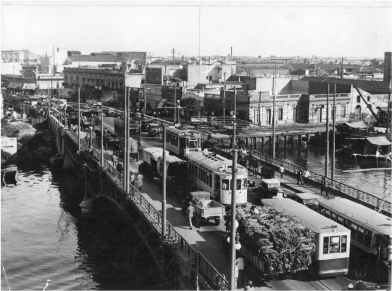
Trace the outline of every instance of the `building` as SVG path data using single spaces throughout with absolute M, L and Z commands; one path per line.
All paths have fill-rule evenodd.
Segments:
M 384 76 L 383 81 L 386 82 L 391 82 L 391 78 L 392 74 L 391 69 L 392 71 L 392 52 L 385 52 L 384 59 Z
M 185 74 L 188 88 L 192 88 L 200 83 L 209 83 L 224 82 L 224 76 L 226 76 L 226 79 L 232 75 L 236 73 L 236 64 L 227 64 L 215 63 L 213 64 L 190 64 L 187 66 L 185 66 Z

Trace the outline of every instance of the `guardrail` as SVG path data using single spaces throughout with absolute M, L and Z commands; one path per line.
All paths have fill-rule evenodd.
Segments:
M 163 243 L 170 244 L 174 244 L 187 254 L 191 259 L 196 260 L 197 257 L 199 270 L 204 275 L 221 290 L 228 290 L 228 282 L 225 277 L 221 275 L 205 257 L 194 249 L 175 229 L 169 222 L 166 222 L 167 233 Z M 130 183 L 130 192 L 125 196 L 133 202 L 135 206 L 139 208 L 144 215 L 152 224 L 158 233 L 161 234 L 162 230 L 162 216 L 134 186 Z M 121 190 L 123 187 L 123 175 L 116 170 L 108 161 L 104 160 L 102 167 L 108 175 Z M 50 122 L 54 130 L 64 126 L 54 117 L 50 115 Z M 68 136 L 77 144 L 77 134 L 71 130 L 66 130 L 65 133 Z M 93 156 L 100 162 L 100 151 L 93 149 Z M 80 140 L 81 149 L 88 149 L 89 145 L 84 140 Z
M 338 191 L 342 193 L 358 200 L 358 203 L 364 203 L 371 205 L 388 213 L 392 215 L 392 203 L 386 200 L 343 183 L 332 179 L 328 177 L 326 178 L 327 186 L 331 189 Z M 260 174 L 260 167 L 252 167 L 252 159 L 254 159 L 271 164 L 273 166 L 278 167 L 283 164 L 285 172 L 289 172 L 294 175 L 303 167 L 284 161 L 278 159 L 249 148 L 246 149 L 249 154 L 248 162 L 242 158 L 242 163 L 245 167 L 249 162 L 249 169 L 256 174 Z M 317 184 L 321 187 L 322 181 L 325 176 L 315 172 L 309 171 L 311 174 L 309 180 Z M 231 156 L 231 151 L 225 151 L 221 149 L 215 147 L 214 149 L 219 152 L 222 156 Z M 230 144 L 226 142 L 222 142 L 225 146 L 229 146 Z M 241 159 L 239 159 L 239 163 L 241 164 Z

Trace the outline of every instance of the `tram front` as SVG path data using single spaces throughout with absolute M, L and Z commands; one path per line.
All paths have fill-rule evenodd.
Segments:
M 219 170 L 215 172 L 215 187 L 214 191 L 216 195 L 220 197 L 220 203 L 226 205 L 231 205 L 232 193 L 233 189 L 232 172 L 232 166 L 225 167 L 219 168 Z M 237 168 L 238 169 L 236 182 L 234 183 L 236 188 L 236 204 L 245 204 L 247 201 L 247 189 L 248 177 L 247 170 L 242 166 L 238 165 Z

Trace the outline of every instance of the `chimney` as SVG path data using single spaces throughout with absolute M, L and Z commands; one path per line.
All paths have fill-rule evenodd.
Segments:
M 233 50 L 231 46 L 231 57 L 232 59 L 232 54 Z

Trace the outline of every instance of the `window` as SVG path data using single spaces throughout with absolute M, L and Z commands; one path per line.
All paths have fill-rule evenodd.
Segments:
M 345 253 L 347 250 L 347 236 L 345 235 L 342 236 L 341 247 L 341 253 Z
M 351 232 L 351 237 L 352 239 L 356 239 L 357 235 L 357 225 L 354 223 L 352 221 L 350 226 Z
M 222 190 L 229 190 L 229 186 L 230 184 L 228 179 L 222 179 Z
M 324 237 L 323 242 L 323 254 L 328 254 L 328 242 L 329 238 L 328 237 Z
M 365 229 L 364 246 L 365 244 L 365 246 L 370 248 L 371 246 L 372 232 L 369 230 Z
M 370 101 L 370 96 L 368 96 L 367 99 L 367 101 Z
M 329 253 L 340 253 L 340 236 L 332 236 L 334 237 L 330 237 L 330 240 Z
M 345 224 L 344 225 L 345 227 L 350 229 L 351 221 L 347 219 L 345 219 Z
M 242 179 L 237 179 L 237 185 L 236 190 L 241 190 L 242 188 Z
M 337 221 L 339 224 L 344 225 L 344 219 L 342 217 L 338 216 L 337 217 Z
M 332 220 L 337 221 L 337 217 L 335 213 L 332 213 L 331 218 Z
M 206 76 L 206 80 L 210 79 L 209 78 L 209 76 Z
M 346 115 L 346 106 L 345 105 L 341 105 L 341 109 L 340 114 L 341 112 L 341 117 L 343 117 L 343 119 Z
M 357 103 L 360 103 L 361 99 L 360 95 L 357 95 Z
M 325 214 L 326 217 L 330 218 L 331 212 L 330 211 L 326 209 Z
M 279 108 L 278 111 L 278 120 L 283 120 L 283 108 Z
M 364 228 L 360 226 L 358 226 L 357 237 L 357 241 L 362 244 L 363 244 L 364 236 Z

